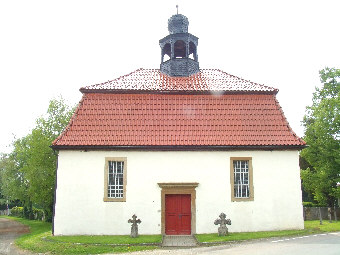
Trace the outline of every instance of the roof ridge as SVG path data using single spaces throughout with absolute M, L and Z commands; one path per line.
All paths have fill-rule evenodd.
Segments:
M 220 69 L 215 69 L 221 72 L 231 76 L 245 81 L 248 82 L 255 84 L 271 89 L 278 91 L 278 89 L 273 87 L 268 86 L 260 83 L 254 82 L 250 80 L 245 79 L 241 77 L 231 74 L 228 73 Z
M 146 70 L 143 68 L 140 68 L 136 69 L 137 70 L 131 72 L 128 74 L 123 75 L 111 81 L 118 80 L 119 80 L 127 76 L 130 76 L 132 74 L 142 70 Z
M 143 68 L 139 68 L 127 74 L 123 75 L 120 76 L 111 80 L 109 80 L 105 82 L 94 84 L 79 88 L 81 89 L 79 90 L 86 89 L 88 88 L 86 87 L 93 87 L 99 85 L 103 85 L 107 83 L 111 83 L 115 81 L 117 81 L 125 77 L 132 75 L 132 74 L 142 70 L 147 70 Z
M 230 74 L 222 70 L 213 68 L 201 69 L 198 73 L 185 77 L 169 76 L 161 72 L 160 69 L 152 68 L 139 68 L 129 73 L 108 81 L 79 88 L 81 92 L 109 91 L 113 92 L 122 90 L 127 91 L 169 91 L 198 92 L 220 91 L 239 92 L 256 92 L 277 93 L 278 89 L 248 80 L 235 75 Z

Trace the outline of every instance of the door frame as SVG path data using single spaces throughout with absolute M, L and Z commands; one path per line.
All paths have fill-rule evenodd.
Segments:
M 191 235 L 196 234 L 196 188 L 198 185 L 198 183 L 158 183 L 158 184 L 161 189 L 161 231 L 162 235 L 165 235 L 165 195 L 168 194 L 190 194 L 191 196 Z

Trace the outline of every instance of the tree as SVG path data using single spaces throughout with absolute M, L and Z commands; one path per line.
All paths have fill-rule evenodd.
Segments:
M 15 141 L 13 152 L 1 158 L 0 167 L 1 184 L 4 195 L 11 200 L 20 200 L 24 206 L 28 208 L 28 211 L 31 211 L 32 203 L 43 209 L 48 218 L 51 218 L 53 206 L 54 196 L 55 176 L 57 155 L 50 147 L 53 141 L 61 133 L 68 123 L 74 110 L 67 106 L 62 98 L 51 100 L 46 115 L 40 118 L 36 122 L 36 127 L 26 136 Z
M 1 184 L 0 186 L 0 210 L 4 210 L 6 208 L 6 204 L 7 202 L 6 198 L 3 193 Z M 1 170 L 3 166 L 3 160 L 2 160 L 4 156 L 3 154 L 0 154 L 0 168 Z M 2 183 L 1 181 L 2 177 L 0 174 L 0 184 Z
M 304 138 L 307 143 L 308 147 L 301 151 L 301 157 L 307 161 L 311 166 L 301 171 L 301 175 L 303 182 L 304 189 L 308 192 L 313 195 L 314 199 L 323 205 L 334 206 L 337 199 L 340 195 L 340 189 L 336 187 L 336 183 L 340 181 L 340 96 L 340 69 L 330 68 L 326 68 L 320 71 L 320 79 L 323 85 L 313 93 L 313 102 L 312 106 L 306 108 L 306 113 L 303 120 L 303 124 L 305 128 L 305 136 Z

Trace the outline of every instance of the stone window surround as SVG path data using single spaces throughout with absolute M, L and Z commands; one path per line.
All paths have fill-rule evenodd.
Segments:
M 254 193 L 253 178 L 253 174 L 252 157 L 230 157 L 230 178 L 231 196 L 231 200 L 232 202 L 249 201 L 254 201 Z M 249 188 L 250 196 L 246 198 L 235 198 L 234 193 L 234 169 L 233 162 L 239 160 L 241 160 L 248 161 L 249 171 Z
M 158 184 L 161 189 L 161 234 L 165 236 L 165 195 L 170 194 L 190 194 L 191 196 L 191 235 L 196 234 L 196 188 L 198 185 L 198 183 L 158 183 Z
M 127 175 L 127 158 L 125 157 L 105 157 L 104 176 L 104 196 L 103 201 L 106 202 L 126 202 L 126 195 Z M 123 198 L 114 198 L 108 197 L 108 162 L 110 161 L 122 161 L 124 162 L 123 175 Z

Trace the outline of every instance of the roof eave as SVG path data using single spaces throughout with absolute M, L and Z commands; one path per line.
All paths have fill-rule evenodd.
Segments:
M 213 95 L 236 94 L 272 94 L 276 95 L 278 92 L 278 90 L 268 91 L 254 91 L 248 90 L 250 91 L 244 90 L 227 90 L 229 91 L 223 90 L 219 91 L 201 90 L 193 91 L 195 90 L 144 90 L 122 89 L 90 89 L 82 88 L 81 87 L 80 92 L 84 94 L 89 93 L 94 93 L 117 94 L 167 94 L 194 95 Z
M 226 146 L 204 145 L 185 145 L 187 146 L 179 145 L 133 145 L 129 146 L 125 145 L 118 146 L 114 145 L 53 145 L 50 147 L 54 150 L 107 150 L 135 150 L 158 151 L 223 151 L 246 150 L 263 150 L 267 151 L 278 150 L 301 150 L 307 147 L 306 145 L 299 145 L 239 145 L 241 146 L 234 145 Z

